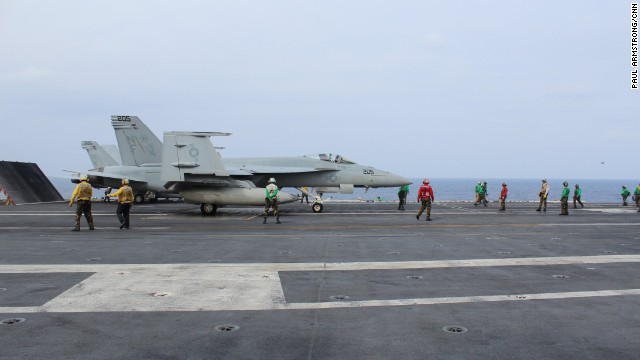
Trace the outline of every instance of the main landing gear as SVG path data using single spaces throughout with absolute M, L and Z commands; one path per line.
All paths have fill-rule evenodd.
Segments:
M 146 200 L 153 203 L 153 202 L 157 202 L 158 198 L 156 193 L 151 191 L 147 191 L 146 193 L 136 193 L 134 196 L 134 203 L 137 204 L 142 204 Z

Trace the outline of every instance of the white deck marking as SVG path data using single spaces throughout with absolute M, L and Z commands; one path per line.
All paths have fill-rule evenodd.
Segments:
M 96 272 L 92 275 L 42 306 L 24 307 L 0 307 L 0 313 L 67 312 L 184 311 L 219 311 L 339 308 L 420 305 L 479 302 L 540 300 L 632 295 L 640 295 L 640 289 L 604 290 L 530 294 L 512 294 L 483 296 L 357 301 L 306 303 L 286 303 L 278 271 L 298 271 L 398 269 L 417 269 L 508 266 L 533 266 L 610 263 L 640 263 L 640 255 L 606 255 L 601 256 L 546 257 L 536 258 L 484 259 L 440 261 L 332 263 L 197 264 L 98 264 L 76 265 L 0 265 L 0 273 Z M 167 293 L 167 296 L 153 296 L 154 293 Z
M 635 206 L 632 208 L 589 208 L 577 209 L 574 211 L 584 211 L 597 212 L 613 214 L 620 214 L 637 212 L 637 208 Z

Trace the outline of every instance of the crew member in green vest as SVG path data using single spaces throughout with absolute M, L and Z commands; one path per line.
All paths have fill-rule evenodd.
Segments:
M 404 185 L 399 188 L 398 193 L 399 203 L 398 210 L 405 210 L 404 206 L 406 203 L 407 196 L 409 193 L 409 187 L 408 185 Z
M 576 208 L 577 208 L 576 202 L 580 204 L 583 209 L 585 207 L 581 201 L 581 197 L 582 189 L 580 188 L 578 184 L 575 185 L 575 186 L 573 198 L 573 207 Z
M 480 202 L 480 193 L 482 189 L 482 183 L 480 182 L 478 182 L 475 187 L 475 195 L 474 206 L 477 206 Z
M 569 185 L 567 181 L 566 180 L 563 184 L 564 188 L 563 188 L 560 201 L 561 201 L 561 213 L 558 215 L 569 215 L 568 210 L 568 197 L 570 193 Z
M 280 224 L 279 215 L 278 204 L 277 200 L 278 188 L 276 184 L 276 180 L 274 178 L 270 178 L 266 187 L 265 206 L 263 216 L 263 224 L 266 224 L 267 220 L 268 213 L 271 207 L 273 211 L 277 223 Z
M 630 194 L 630 192 L 627 188 L 627 187 L 623 185 L 622 188 L 621 194 L 623 201 L 623 206 L 628 206 L 627 199 Z

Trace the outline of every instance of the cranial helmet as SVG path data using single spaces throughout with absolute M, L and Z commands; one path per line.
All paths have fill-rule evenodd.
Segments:
M 543 177 L 542 182 L 547 182 L 547 180 L 548 179 L 544 178 Z
M 268 180 L 268 183 L 272 184 L 270 183 L 276 183 L 276 182 L 275 178 L 271 178 Z
M 578 188 L 579 188 L 579 184 L 576 184 L 575 187 Z
M 563 184 L 565 187 L 569 185 L 567 181 L 564 181 Z
M 78 179 L 81 181 L 88 181 L 88 177 L 87 175 L 83 175 Z
M 124 185 L 128 185 L 129 183 L 128 179 L 124 178 L 122 180 L 122 184 Z
M 503 182 L 502 185 L 503 186 L 507 186 L 507 184 Z
M 423 180 L 423 184 L 429 184 L 429 180 L 430 179 L 426 178 Z

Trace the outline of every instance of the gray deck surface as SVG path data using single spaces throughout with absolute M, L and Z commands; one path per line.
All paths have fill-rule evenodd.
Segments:
M 433 222 L 416 221 L 417 204 L 411 203 L 404 212 L 396 210 L 397 203 L 326 203 L 324 213 L 314 215 L 308 206 L 297 203 L 282 205 L 282 225 L 272 218 L 263 226 L 259 208 L 223 207 L 215 217 L 202 217 L 197 206 L 170 202 L 133 206 L 130 230 L 119 230 L 114 204 L 93 203 L 96 231 L 89 231 L 83 218 L 80 233 L 71 232 L 74 212 L 64 202 L 0 207 L 0 321 L 0 359 L 609 359 L 640 358 L 640 215 L 636 208 L 610 204 L 586 204 L 586 209 L 570 209 L 570 216 L 558 216 L 559 204 L 550 204 L 547 213 L 535 213 L 536 203 L 507 203 L 507 212 L 499 213 L 494 202 L 487 209 L 467 203 L 437 202 L 432 211 Z M 444 331 L 450 326 L 467 332 Z

